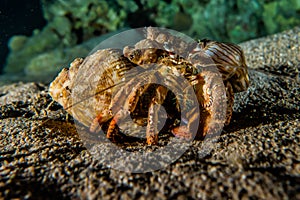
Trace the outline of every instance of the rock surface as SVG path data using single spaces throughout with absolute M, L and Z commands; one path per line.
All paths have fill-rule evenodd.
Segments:
M 251 85 L 247 91 L 236 95 L 233 119 L 231 124 L 226 127 L 210 153 L 203 157 L 201 147 L 202 141 L 194 141 L 192 146 L 175 162 L 163 169 L 157 171 L 137 174 L 133 174 L 117 171 L 105 165 L 99 160 L 95 160 L 89 153 L 84 146 L 78 135 L 73 121 L 57 103 L 51 104 L 51 99 L 48 93 L 48 86 L 36 83 L 18 83 L 0 87 L 0 126 L 1 130 L 0 139 L 0 198 L 67 199 L 177 199 L 280 199 L 300 199 L 300 102 L 299 72 L 300 58 L 299 27 L 295 29 L 271 36 L 247 42 L 242 44 L 249 64 Z

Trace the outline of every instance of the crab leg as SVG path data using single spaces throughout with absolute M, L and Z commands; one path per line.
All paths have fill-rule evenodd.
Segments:
M 101 129 L 102 124 L 112 117 L 112 114 L 109 110 L 108 114 L 107 112 L 105 113 L 103 112 L 97 115 L 92 122 L 89 128 L 90 132 L 95 133 L 100 131 Z
M 111 102 L 110 110 L 115 111 L 116 111 L 116 113 L 110 123 L 108 129 L 106 137 L 114 139 L 115 135 L 114 129 L 119 121 L 125 118 L 132 112 L 135 110 L 136 106 L 140 96 L 149 88 L 149 76 L 147 77 L 143 77 L 142 75 L 142 80 L 138 79 L 132 79 L 119 91 L 117 93 L 114 97 Z
M 201 104 L 202 107 L 201 112 L 200 128 L 202 128 L 202 138 L 208 134 L 210 135 L 219 134 L 219 131 L 223 128 L 226 117 L 226 112 L 230 111 L 226 104 L 226 99 L 228 102 L 228 98 L 226 98 L 226 94 L 225 89 L 221 75 L 217 73 L 215 73 L 214 69 L 206 69 L 201 74 L 204 79 L 205 83 L 203 86 L 203 100 Z
M 148 120 L 146 132 L 147 143 L 148 145 L 157 144 L 158 140 L 158 132 L 157 128 L 158 120 L 158 112 L 167 95 L 168 90 L 167 88 L 162 86 L 158 86 L 156 89 L 154 96 L 151 101 L 148 113 Z
M 230 82 L 228 81 L 224 81 L 225 88 L 226 88 L 227 104 L 226 118 L 225 125 L 228 125 L 230 122 L 232 116 L 234 100 L 234 95 L 232 86 Z
M 113 119 L 110 124 L 107 135 L 108 135 L 108 138 L 111 138 L 113 133 L 114 128 L 118 121 L 118 119 L 125 118 L 128 114 L 127 115 L 125 111 L 126 109 L 132 111 L 133 111 L 136 106 L 137 101 L 139 96 L 136 92 L 142 92 L 146 90 L 147 89 L 146 85 L 141 88 L 137 87 L 141 85 L 135 85 L 136 83 L 134 79 L 132 79 L 132 80 L 123 86 L 117 93 L 111 101 L 108 111 L 104 112 L 102 112 L 96 116 L 90 126 L 90 131 L 95 133 L 96 132 L 100 131 L 102 124 L 112 118 L 114 118 Z M 117 112 L 114 117 L 113 112 L 113 111 L 117 111 Z M 135 88 L 131 91 L 129 91 L 130 88 Z M 125 98 L 128 96 L 128 100 L 127 102 Z M 124 107 L 126 108 L 122 108 L 122 106 Z
M 180 111 L 180 121 L 181 121 L 180 125 L 174 124 L 176 127 L 172 128 L 171 132 L 177 137 L 186 139 L 190 139 L 198 132 L 195 128 L 199 122 L 199 106 L 198 101 L 196 96 L 193 97 L 194 92 L 193 87 L 195 84 L 200 85 L 203 83 L 199 81 L 188 80 L 191 82 L 189 83 L 184 83 L 185 78 L 181 76 L 177 76 L 170 73 L 169 75 L 164 73 L 165 77 L 164 83 L 168 86 L 168 89 L 174 93 L 176 97 L 176 102 L 175 106 L 176 110 Z
M 181 125 L 173 128 L 171 132 L 177 137 L 187 139 L 191 139 L 193 135 L 195 135 L 197 131 L 198 130 L 194 130 L 195 125 L 199 124 L 199 104 L 193 101 L 190 97 L 189 91 L 186 87 L 185 89 L 181 88 L 180 89 L 183 94 L 179 96 L 176 97 L 179 98 L 183 98 L 182 100 L 182 104 L 180 107 L 177 102 L 176 108 L 177 107 L 181 112 L 181 122 L 182 120 L 184 125 Z M 194 87 L 201 87 L 201 83 L 197 83 L 199 84 L 194 85 Z M 182 99 L 176 99 L 179 101 Z

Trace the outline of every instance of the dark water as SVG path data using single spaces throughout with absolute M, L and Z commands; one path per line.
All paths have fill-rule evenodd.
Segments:
M 28 36 L 32 35 L 32 31 L 35 29 L 39 29 L 43 27 L 46 23 L 45 19 L 43 18 L 41 6 L 39 0 L 21 1 L 23 0 L 1 0 L 0 3 L 0 50 L 1 48 L 0 55 L 0 71 L 2 71 L 9 50 L 8 49 L 7 44 L 10 37 L 20 34 Z

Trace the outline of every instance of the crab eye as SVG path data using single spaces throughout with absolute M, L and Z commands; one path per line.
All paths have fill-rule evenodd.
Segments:
M 209 42 L 212 42 L 208 39 L 205 38 L 201 40 L 198 42 L 204 46 L 202 47 L 206 47 Z
M 130 54 L 129 56 L 130 60 L 133 60 L 134 58 L 134 54 Z

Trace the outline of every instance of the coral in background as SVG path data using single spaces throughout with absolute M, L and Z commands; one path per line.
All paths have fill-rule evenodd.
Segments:
M 168 4 L 165 2 L 159 3 L 155 0 L 150 1 L 151 2 L 156 2 L 155 6 L 157 14 L 149 16 L 153 18 L 157 25 L 163 26 L 181 31 L 195 38 L 199 38 L 208 37 L 212 39 L 225 41 L 240 42 L 249 39 L 282 31 L 300 24 L 300 4 L 299 0 L 293 0 L 289 1 L 283 0 L 266 0 L 262 1 L 256 0 L 209 0 L 211 1 L 173 0 Z
M 65 0 L 54 1 L 48 0 L 42 0 L 44 16 L 48 23 L 41 31 L 36 30 L 31 37 L 21 36 L 15 36 L 10 39 L 9 45 L 10 53 L 8 57 L 4 72 L 8 74 L 14 74 L 19 73 L 22 78 L 25 75 L 37 80 L 43 80 L 50 81 L 62 67 L 65 67 L 69 61 L 76 57 L 80 56 L 85 57 L 92 47 L 87 48 L 81 44 L 89 39 L 120 28 L 124 27 L 127 10 L 134 12 L 134 6 L 123 3 L 125 8 L 119 9 L 122 4 L 111 4 L 110 2 L 94 0 L 75 0 L 77 1 Z M 42 76 L 44 73 L 45 77 Z
M 66 27 L 65 29 L 61 30 L 61 26 L 56 26 L 57 34 L 63 37 L 66 35 L 71 35 L 70 33 L 74 34 L 73 36 L 66 39 L 72 39 L 67 41 L 67 45 L 71 45 L 75 41 L 77 44 L 90 38 L 107 32 L 114 31 L 121 27 L 124 27 L 126 17 L 128 12 L 134 12 L 137 8 L 129 2 L 125 5 L 125 1 L 116 1 L 123 3 L 119 5 L 118 3 L 110 1 L 88 0 L 79 0 L 75 1 L 71 0 L 60 0 L 56 1 L 46 0 L 42 0 L 43 4 L 44 15 L 47 21 L 51 22 L 58 18 L 62 18 L 66 20 L 70 23 L 70 27 Z
M 263 10 L 262 19 L 264 23 L 266 31 L 266 34 L 273 33 L 290 28 L 292 26 L 296 25 L 300 25 L 300 1 L 298 0 L 290 0 L 288 1 L 284 0 L 280 0 L 278 1 L 272 1 L 267 3 L 263 5 Z
M 21 77 L 26 76 L 35 77 L 39 78 L 46 71 L 50 81 L 62 67 L 67 65 L 69 61 L 76 57 L 85 56 L 92 46 L 88 47 L 82 44 L 90 39 L 125 27 L 132 28 L 147 26 L 157 26 L 171 28 L 182 32 L 196 39 L 203 38 L 208 38 L 223 41 L 229 41 L 237 43 L 243 41 L 253 38 L 277 32 L 290 28 L 300 24 L 300 0 L 205 0 L 201 1 L 189 0 L 112 0 L 108 1 L 98 0 L 41 0 L 43 6 L 44 16 L 48 23 L 42 30 L 36 30 L 31 37 L 19 36 L 12 37 L 9 43 L 10 52 L 4 72 L 8 74 L 13 74 L 20 73 Z

